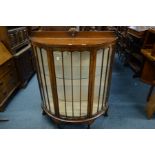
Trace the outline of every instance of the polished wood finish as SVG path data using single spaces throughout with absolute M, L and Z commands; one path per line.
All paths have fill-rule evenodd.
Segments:
M 1 26 L 0 29 L 0 40 L 6 47 L 9 51 L 9 53 L 11 49 L 10 42 L 9 38 L 7 34 L 8 34 L 7 31 L 7 30 L 5 26 Z
M 6 102 L 19 86 L 26 86 L 26 84 L 35 71 L 35 65 L 32 50 L 31 52 L 30 47 L 28 39 L 28 35 L 26 27 L 19 27 L 15 26 L 11 27 L 1 26 L 0 29 L 0 42 L 4 44 L 6 46 L 1 46 L 0 53 L 0 78 L 2 85 L 1 83 L 0 94 L 0 109 L 4 111 L 4 107 L 8 104 Z
M 95 48 L 94 51 L 93 50 L 90 54 L 90 58 L 89 73 L 89 80 L 88 91 L 89 89 L 88 94 L 88 106 L 87 111 L 88 109 L 87 114 L 88 112 L 88 117 L 91 117 L 92 116 L 93 106 L 94 93 L 95 79 L 96 63 L 96 59 L 97 51 Z
M 143 47 L 141 48 L 151 49 L 152 48 L 154 43 L 155 43 L 154 40 L 155 42 L 155 29 L 151 27 L 146 31 L 145 39 L 144 37 Z
M 56 78 L 55 71 L 54 62 L 53 51 L 52 53 L 51 49 L 48 48 L 47 51 L 48 61 L 49 69 L 50 77 L 51 85 L 53 96 L 53 101 L 55 104 L 54 103 L 55 114 L 58 118 L 60 114 L 59 113 L 59 108 L 58 99 L 57 90 L 57 86 L 55 76 Z
M 42 107 L 44 112 L 49 116 L 57 123 L 83 123 L 90 124 L 98 117 L 106 113 L 108 106 L 103 105 L 107 102 L 109 91 L 111 74 L 112 64 L 111 60 L 113 60 L 114 55 L 114 51 L 113 49 L 117 38 L 113 32 L 79 32 L 75 33 L 74 38 L 71 32 L 63 32 L 40 31 L 36 32 L 31 32 L 31 40 L 32 46 L 34 51 L 37 64 L 37 71 L 40 89 L 42 97 L 43 102 Z M 105 80 L 107 80 L 104 85 L 108 88 L 105 88 L 101 96 L 102 100 L 102 105 L 96 113 L 93 112 L 95 83 L 97 51 L 101 49 L 105 50 L 101 51 L 107 55 L 107 61 L 104 62 L 104 70 L 103 74 L 108 74 L 108 76 L 105 76 Z M 81 68 L 82 70 L 82 54 L 86 52 L 84 51 L 88 51 L 90 57 L 89 60 L 89 65 L 88 81 L 88 94 L 87 103 L 82 103 L 87 106 L 86 116 L 82 110 L 83 106 L 81 104 L 82 96 L 82 73 Z M 73 96 L 74 92 L 73 87 L 73 72 L 73 64 L 75 63 L 73 60 L 73 56 L 78 50 L 79 56 L 79 71 L 80 69 L 79 75 L 80 79 L 79 80 L 79 110 L 78 117 L 74 112 L 77 105 L 73 104 L 74 99 Z M 58 98 L 60 91 L 59 93 L 58 87 L 59 83 L 57 83 L 57 78 L 55 59 L 59 60 L 61 64 L 61 68 L 62 72 L 61 73 L 62 83 L 61 88 L 64 96 L 63 101 L 64 110 L 63 113 L 61 108 L 60 101 L 61 98 Z M 66 72 L 65 65 L 64 61 L 66 56 L 64 51 L 68 51 L 69 58 L 71 63 L 68 69 L 70 68 L 70 81 L 71 83 L 70 88 L 70 92 L 71 100 L 68 104 L 66 84 L 67 85 L 65 70 Z M 54 103 L 50 103 L 51 107 L 45 107 L 48 105 L 47 99 L 50 98 L 50 94 L 48 92 L 50 87 L 52 91 L 53 101 Z M 55 51 L 59 51 L 60 57 L 55 58 L 54 55 Z M 67 109 L 69 105 L 70 104 L 70 108 L 72 111 L 68 113 Z M 50 82 L 47 82 L 47 75 L 49 75 Z M 46 56 L 47 54 L 47 60 L 48 65 L 45 65 Z M 53 104 L 54 112 L 48 108 L 52 108 L 52 104 Z M 47 70 L 50 72 L 47 74 Z M 43 70 L 46 68 L 46 71 Z M 45 88 L 48 87 L 48 90 Z M 107 68 L 106 70 L 105 65 Z
M 0 41 L 0 56 L 1 54 L 0 61 L 0 111 L 3 111 L 5 106 L 6 106 L 5 104 L 8 99 L 12 94 L 14 91 L 19 85 L 18 76 L 17 78 L 17 73 L 14 60 L 12 56 L 4 45 Z
M 151 55 L 152 49 L 142 49 L 142 51 L 141 51 L 145 58 L 145 61 L 144 66 L 142 71 L 141 80 L 146 83 L 150 85 L 151 85 L 150 88 L 147 98 L 147 101 L 149 101 L 154 87 L 155 85 L 155 57 Z
M 147 102 L 146 109 L 147 118 L 150 119 L 152 118 L 154 113 L 155 113 L 155 93 L 153 93 L 150 97 L 149 101 Z
M 155 95 L 153 94 L 152 94 L 154 86 L 155 86 L 155 56 L 152 56 L 152 50 L 154 50 L 154 46 L 153 45 L 153 49 L 142 49 L 141 51 L 145 58 L 145 61 L 144 66 L 142 71 L 141 80 L 146 83 L 150 85 L 151 85 L 150 88 L 147 98 L 147 102 L 146 111 L 147 117 L 150 119 L 153 115 L 153 114 L 155 111 Z
M 141 76 L 141 80 L 146 83 L 151 85 L 155 85 L 155 57 L 151 55 L 152 49 L 142 49 L 141 51 L 145 58 L 145 61 Z
M 12 58 L 12 56 L 2 42 L 0 42 L 0 65 L 4 64 L 5 62 Z
M 4 63 L 0 65 L 0 77 L 4 76 L 5 74 L 9 72 L 12 68 L 15 68 L 15 63 L 13 59 L 11 58 Z
M 114 33 L 112 32 L 107 31 L 103 32 L 81 32 L 77 33 L 76 37 L 73 40 L 73 37 L 71 37 L 70 33 L 67 33 L 62 31 L 54 32 L 48 31 L 44 32 L 45 31 L 41 32 L 33 32 L 32 35 L 31 39 L 33 42 L 33 44 L 40 45 L 48 46 L 57 47 L 79 47 L 77 46 L 88 47 L 97 46 L 97 47 L 105 45 L 110 43 L 114 43 L 115 41 L 114 37 L 115 37 Z M 61 36 L 61 40 L 60 38 Z M 89 39 L 86 39 L 87 38 Z

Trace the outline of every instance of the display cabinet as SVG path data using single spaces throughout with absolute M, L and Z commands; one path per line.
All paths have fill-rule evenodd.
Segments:
M 66 123 L 84 123 L 89 125 L 98 117 L 102 115 L 106 115 L 108 107 L 108 100 L 111 77 L 112 69 L 112 64 L 114 56 L 114 47 L 116 40 L 116 38 L 113 32 L 69 32 L 61 32 L 42 31 L 38 32 L 33 32 L 31 37 L 31 41 L 35 55 L 35 58 L 37 66 L 37 72 L 41 95 L 43 100 L 42 106 L 43 112 L 53 119 L 57 124 Z

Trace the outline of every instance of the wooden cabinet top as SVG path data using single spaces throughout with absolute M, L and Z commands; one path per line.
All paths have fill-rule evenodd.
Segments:
M 33 44 L 51 46 L 59 46 L 57 47 L 66 46 L 83 46 L 83 47 L 104 45 L 104 44 L 113 43 L 115 42 L 117 38 L 116 37 L 114 33 L 109 31 L 101 32 L 76 32 L 74 38 L 71 33 L 66 31 L 67 32 L 58 31 L 60 32 L 43 31 L 45 32 L 39 31 L 41 32 L 37 31 L 39 32 L 33 32 L 31 38 L 31 42 L 32 40 Z
M 12 58 L 12 56 L 8 50 L 7 49 L 1 41 L 0 44 L 0 65 L 4 64 L 5 62 Z

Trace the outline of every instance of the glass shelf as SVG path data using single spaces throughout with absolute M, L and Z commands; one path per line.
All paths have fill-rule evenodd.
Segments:
M 73 78 L 71 78 L 71 69 L 69 68 L 65 68 L 65 72 L 64 77 L 66 80 L 72 80 L 70 79 L 74 80 L 87 79 L 89 78 L 89 73 L 88 75 L 89 69 L 89 67 L 83 67 L 81 73 L 81 78 L 80 75 L 80 68 L 78 67 L 73 67 Z M 63 67 L 59 66 L 59 68 L 57 65 L 56 69 L 57 71 L 56 78 L 61 79 L 63 79 L 63 77 L 61 69 Z M 101 66 L 97 66 L 96 69 L 96 76 L 100 76 Z M 106 66 L 103 66 L 103 70 L 105 71 Z

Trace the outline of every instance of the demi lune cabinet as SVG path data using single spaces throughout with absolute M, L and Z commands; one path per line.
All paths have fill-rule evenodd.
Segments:
M 98 117 L 105 114 L 108 108 L 108 100 L 109 92 L 112 70 L 112 64 L 114 56 L 114 47 L 116 40 L 116 38 L 113 32 L 59 32 L 43 31 L 37 32 L 37 31 L 32 33 L 31 37 L 31 41 L 35 57 L 36 62 L 39 85 L 42 98 L 42 106 L 44 113 L 51 117 L 56 123 L 83 123 L 90 124 Z

